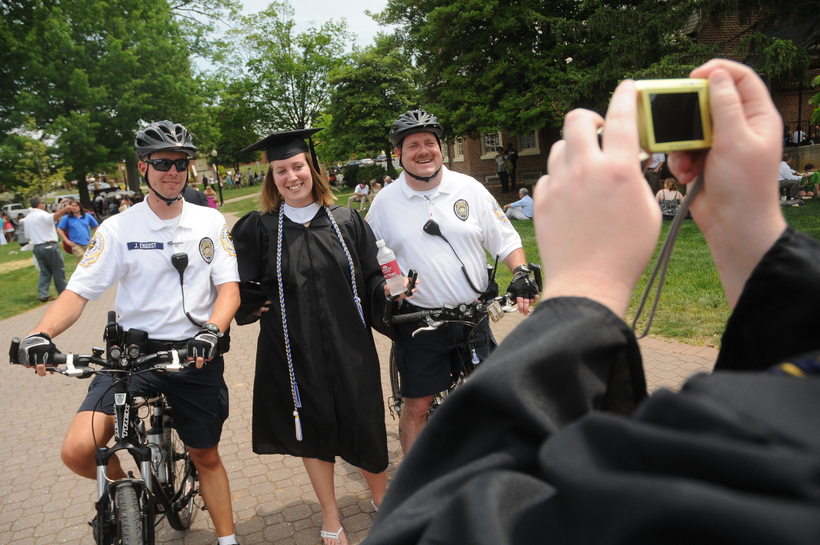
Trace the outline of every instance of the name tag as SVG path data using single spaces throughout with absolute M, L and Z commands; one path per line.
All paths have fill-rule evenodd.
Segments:
M 163 243 L 159 242 L 128 242 L 127 245 L 128 250 L 162 250 L 164 247 Z

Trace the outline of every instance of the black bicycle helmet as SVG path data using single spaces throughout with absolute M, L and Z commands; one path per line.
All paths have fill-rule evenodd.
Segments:
M 196 154 L 197 148 L 194 144 L 191 136 L 183 125 L 164 120 L 152 123 L 137 133 L 134 145 L 137 156 L 141 159 L 153 153 L 161 151 L 182 151 L 190 158 Z
M 392 125 L 390 131 L 390 139 L 395 148 L 400 148 L 404 138 L 409 135 L 421 132 L 430 132 L 434 133 L 440 143 L 443 133 L 443 127 L 438 121 L 437 117 L 421 109 L 410 110 L 401 115 Z

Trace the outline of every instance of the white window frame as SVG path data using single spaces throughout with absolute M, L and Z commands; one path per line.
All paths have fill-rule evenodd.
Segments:
M 540 139 L 539 134 L 537 130 L 534 130 L 529 133 L 534 136 L 535 142 L 535 146 L 533 147 L 524 149 L 521 142 L 522 140 L 522 136 L 529 136 L 527 135 L 518 135 L 516 139 L 518 143 L 517 150 L 519 156 L 540 155 Z
M 487 150 L 487 136 L 496 136 L 498 141 L 497 146 L 501 146 L 503 149 L 503 141 L 501 131 L 493 133 L 481 133 L 481 153 L 482 151 L 481 160 L 487 160 L 491 159 L 494 160 L 497 154 L 495 147 L 492 147 L 492 149 Z
M 464 142 L 462 137 L 457 137 L 453 143 L 453 162 L 465 162 L 464 151 Z

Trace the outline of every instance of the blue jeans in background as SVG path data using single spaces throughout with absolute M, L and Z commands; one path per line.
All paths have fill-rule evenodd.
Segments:
M 59 243 L 45 243 L 34 246 L 33 253 L 37 260 L 40 270 L 40 274 L 38 288 L 38 295 L 40 300 L 46 300 L 49 296 L 49 287 L 53 276 L 54 282 L 58 295 L 65 289 L 66 285 L 64 262 Z

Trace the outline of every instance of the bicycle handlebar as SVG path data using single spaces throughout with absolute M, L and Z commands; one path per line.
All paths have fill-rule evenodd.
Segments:
M 187 355 L 187 348 L 160 351 L 152 354 L 140 356 L 132 361 L 131 365 L 124 369 L 119 360 L 115 359 L 107 359 L 102 357 L 103 349 L 94 349 L 94 354 L 89 355 L 61 354 L 55 354 L 53 358 L 54 365 L 47 365 L 45 370 L 69 376 L 74 376 L 80 378 L 85 378 L 100 371 L 88 366 L 94 364 L 109 370 L 120 371 L 135 370 L 140 366 L 157 361 L 150 369 L 161 372 L 178 372 L 190 365 L 193 361 L 186 361 Z M 21 340 L 17 337 L 12 339 L 9 354 L 11 364 L 26 364 L 18 361 L 17 357 Z M 65 368 L 55 367 L 58 365 L 65 365 Z
M 515 302 L 511 294 L 507 293 L 485 302 L 476 302 L 470 305 L 463 304 L 456 308 L 450 308 L 444 307 L 436 309 L 428 309 L 404 314 L 392 315 L 391 320 L 391 324 L 399 324 L 423 321 L 430 319 L 442 322 L 451 321 L 464 321 L 472 318 L 474 313 L 478 313 L 485 312 L 487 308 L 495 302 L 499 303 L 503 312 L 512 312 L 516 310 Z

